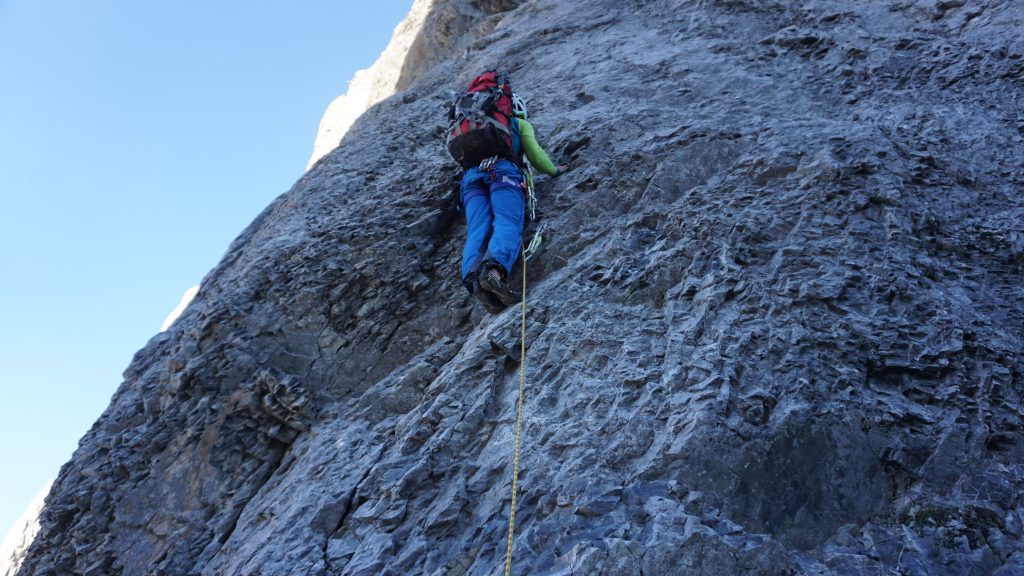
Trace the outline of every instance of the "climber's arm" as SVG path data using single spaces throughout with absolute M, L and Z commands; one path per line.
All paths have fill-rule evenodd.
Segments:
M 536 169 L 545 174 L 556 176 L 561 173 L 560 169 L 551 161 L 546 153 L 537 141 L 535 131 L 532 125 L 527 121 L 519 119 L 522 146 L 528 160 Z

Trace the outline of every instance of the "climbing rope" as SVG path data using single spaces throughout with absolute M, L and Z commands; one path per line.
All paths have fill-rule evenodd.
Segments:
M 510 515 L 506 556 L 505 576 L 510 576 L 511 569 L 516 508 L 517 485 L 521 439 L 522 418 L 525 377 L 525 348 L 526 326 L 526 267 L 524 258 L 522 271 L 521 336 L 520 373 L 515 442 L 514 461 L 512 481 L 511 510 Z

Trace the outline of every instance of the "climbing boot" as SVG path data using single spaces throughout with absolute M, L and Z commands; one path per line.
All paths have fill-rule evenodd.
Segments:
M 508 306 L 516 304 L 520 302 L 522 298 L 520 294 L 514 291 L 507 283 L 500 265 L 494 264 L 484 266 L 479 279 L 479 286 L 484 290 L 496 296 L 504 305 Z
M 471 290 L 474 297 L 479 301 L 486 311 L 492 314 L 497 314 L 505 310 L 506 305 L 494 294 L 486 290 L 482 289 L 479 283 L 478 278 L 474 277 L 471 281 Z

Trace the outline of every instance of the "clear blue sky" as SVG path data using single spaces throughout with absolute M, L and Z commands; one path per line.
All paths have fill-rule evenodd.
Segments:
M 0 464 L 0 539 L 35 494 L 71 455 L 79 439 L 105 408 L 134 352 L 148 341 L 188 287 L 196 284 L 219 260 L 232 239 L 275 197 L 288 189 L 303 172 L 322 112 L 358 69 L 368 67 L 382 50 L 413 0 L 264 2 L 179 0 L 171 1 L 105 0 L 0 0 Z

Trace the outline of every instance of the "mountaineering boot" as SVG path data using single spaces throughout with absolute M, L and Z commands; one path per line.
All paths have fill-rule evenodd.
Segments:
M 479 280 L 480 287 L 496 296 L 503 304 L 507 306 L 519 303 L 522 298 L 520 294 L 511 289 L 503 277 L 502 268 L 496 263 L 484 263 Z
M 492 314 L 497 314 L 505 310 L 506 305 L 494 294 L 486 290 L 482 289 L 478 281 L 478 277 L 474 276 L 470 281 L 472 288 L 471 288 L 473 296 L 479 301 L 486 311 Z

